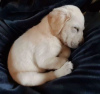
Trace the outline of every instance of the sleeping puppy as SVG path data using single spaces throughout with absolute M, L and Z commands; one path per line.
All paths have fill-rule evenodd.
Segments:
M 36 86 L 41 85 L 47 82 L 48 81 L 64 76 L 72 72 L 73 66 L 71 62 L 72 61 L 68 61 L 68 57 L 70 56 L 70 48 L 77 48 L 82 41 L 83 39 L 84 19 L 83 15 L 79 9 L 75 6 L 71 5 L 67 5 L 57 8 L 56 8 L 52 11 L 46 16 L 45 16 L 39 24 L 33 27 L 26 32 L 15 41 L 10 50 L 8 58 L 8 68 L 11 75 L 14 80 L 18 83 L 24 86 Z M 47 70 L 51 70 L 53 69 L 55 71 L 44 72 Z

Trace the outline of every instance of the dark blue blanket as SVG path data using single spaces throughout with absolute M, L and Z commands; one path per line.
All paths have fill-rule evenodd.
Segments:
M 86 25 L 86 29 L 84 30 L 84 34 L 85 40 L 84 44 L 79 47 L 75 50 L 72 50 L 72 55 L 71 53 L 70 59 L 73 63 L 74 64 L 74 68 L 73 72 L 69 75 L 60 78 L 47 83 L 41 86 L 37 87 L 24 87 L 20 85 L 13 81 L 8 71 L 7 66 L 7 58 L 9 50 L 11 46 L 15 39 L 16 39 L 28 29 L 33 26 L 39 23 L 42 18 L 54 8 L 60 6 L 68 4 L 72 4 L 77 6 L 83 11 L 85 11 L 89 5 L 90 1 L 92 0 L 3 0 L 0 4 L 0 52 L 0 94 L 100 94 L 100 13 L 96 12 L 97 13 L 92 13 L 88 12 L 85 16 L 86 22 L 85 27 Z

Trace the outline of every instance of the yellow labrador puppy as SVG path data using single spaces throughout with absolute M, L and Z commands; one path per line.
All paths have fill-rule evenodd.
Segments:
M 8 58 L 8 68 L 11 75 L 14 80 L 18 83 L 25 86 L 36 86 L 41 85 L 47 82 L 48 81 L 64 76 L 72 72 L 73 66 L 71 62 L 72 61 L 68 61 L 68 57 L 70 56 L 70 48 L 74 48 L 78 47 L 81 42 L 83 38 L 84 20 L 83 14 L 81 13 L 80 9 L 75 6 L 71 5 L 67 5 L 57 8 L 56 8 L 46 16 L 45 16 L 39 24 L 33 27 L 26 32 L 15 41 L 10 50 Z M 56 71 L 45 72 L 46 70 L 50 70 L 53 69 Z

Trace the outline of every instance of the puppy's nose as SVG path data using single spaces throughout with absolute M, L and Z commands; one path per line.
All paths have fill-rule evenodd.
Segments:
M 84 39 L 83 37 L 79 44 L 80 47 L 84 42 Z

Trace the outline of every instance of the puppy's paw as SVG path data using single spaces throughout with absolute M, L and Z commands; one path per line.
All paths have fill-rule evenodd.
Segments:
M 60 69 L 59 69 L 54 72 L 56 77 L 58 78 L 66 75 L 71 73 L 73 68 L 73 65 L 71 61 L 66 62 Z

